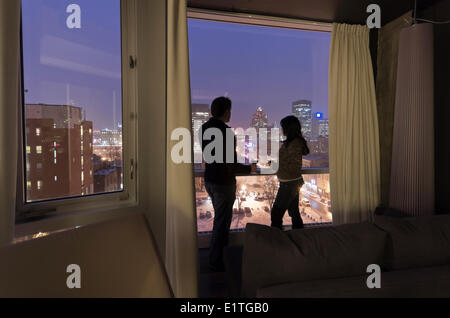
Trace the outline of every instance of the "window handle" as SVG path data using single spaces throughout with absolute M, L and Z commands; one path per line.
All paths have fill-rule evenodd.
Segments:
M 133 69 L 135 68 L 136 64 L 136 59 L 132 56 L 130 56 L 130 68 Z
M 134 177 L 134 159 L 131 159 L 130 170 L 130 177 L 132 181 Z

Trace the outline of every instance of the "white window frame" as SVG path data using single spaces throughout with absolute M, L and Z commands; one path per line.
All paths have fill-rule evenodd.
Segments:
M 26 192 L 27 192 L 24 168 L 26 164 L 24 139 L 22 135 L 25 131 L 23 118 L 20 118 L 21 135 L 19 141 L 22 151 L 19 152 L 19 160 L 17 190 L 16 210 L 16 225 L 23 223 L 27 224 L 27 228 L 34 228 L 29 226 L 34 218 L 49 218 L 55 216 L 68 216 L 74 213 L 104 211 L 110 209 L 128 211 L 130 207 L 138 206 L 137 189 L 137 176 L 134 172 L 136 168 L 137 148 L 137 124 L 135 115 L 137 111 L 137 84 L 136 69 L 130 67 L 130 57 L 135 57 L 137 50 L 136 36 L 137 32 L 137 0 L 121 0 L 121 29 L 122 63 L 122 107 L 123 165 L 123 191 L 119 192 L 98 194 L 36 202 L 26 203 Z M 21 112 L 24 111 L 24 101 L 22 97 Z M 38 229 L 29 229 L 33 231 Z
M 268 27 L 275 27 L 319 32 L 332 33 L 332 24 L 328 23 L 277 17 L 240 13 L 233 13 L 211 10 L 192 8 L 188 8 L 187 15 L 188 19 L 208 20 L 211 21 L 263 26 Z M 211 240 L 212 232 L 197 232 L 198 242 L 198 248 L 208 248 Z M 242 233 L 245 229 L 237 229 L 235 230 L 230 230 L 230 241 L 234 244 L 242 244 L 243 240 L 243 236 Z M 307 168 L 302 170 L 304 174 L 325 174 L 329 173 L 329 169 L 325 168 Z M 319 224 L 306 225 L 304 226 L 320 227 L 330 225 L 327 223 Z M 202 176 L 202 172 L 195 171 L 194 176 Z M 194 192 L 194 203 L 196 199 L 196 194 Z

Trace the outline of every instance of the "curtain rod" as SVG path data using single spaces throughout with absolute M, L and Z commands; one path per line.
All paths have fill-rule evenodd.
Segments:
M 221 11 L 188 7 L 188 17 L 193 18 L 241 23 L 260 25 L 276 26 L 281 27 L 286 27 L 309 30 L 331 32 L 332 30 L 332 23 L 325 22 L 321 22 L 299 19 L 280 17 L 246 13 L 240 13 Z

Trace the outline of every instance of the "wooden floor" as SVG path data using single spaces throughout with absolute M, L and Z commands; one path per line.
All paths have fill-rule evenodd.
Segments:
M 215 272 L 211 271 L 208 267 L 208 249 L 199 249 L 199 264 L 200 268 L 199 297 L 202 298 L 224 298 L 228 296 L 228 289 L 226 284 L 225 273 L 223 272 Z

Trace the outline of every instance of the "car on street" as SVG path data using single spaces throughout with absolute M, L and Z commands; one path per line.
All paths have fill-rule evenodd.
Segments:
M 301 202 L 303 206 L 308 207 L 312 206 L 310 205 L 310 201 L 308 199 L 304 198 L 303 198 Z

